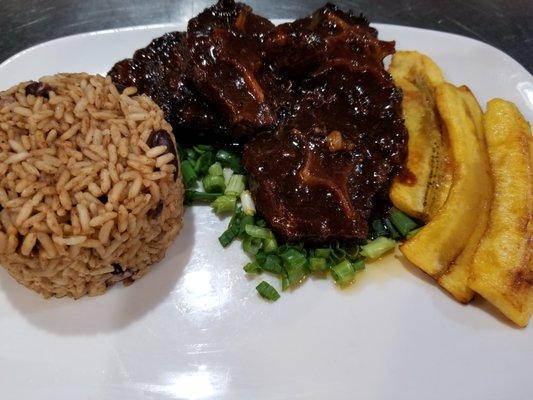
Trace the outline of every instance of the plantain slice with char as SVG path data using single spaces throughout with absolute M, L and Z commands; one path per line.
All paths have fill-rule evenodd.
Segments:
M 484 181 L 480 182 L 477 199 L 478 203 L 478 219 L 474 229 L 463 250 L 456 259 L 451 262 L 443 274 L 439 276 L 437 280 L 439 284 L 445 289 L 457 300 L 463 303 L 467 303 L 473 298 L 475 293 L 468 285 L 468 281 L 473 260 L 480 241 L 486 230 L 488 222 L 491 202 L 493 193 L 493 188 L 492 179 L 490 179 L 490 170 L 487 152 L 485 134 L 483 124 L 483 113 L 475 97 L 466 85 L 458 88 L 458 94 L 462 101 L 466 111 L 474 125 L 478 140 L 481 149 L 480 156 L 484 158 L 483 163 L 486 169 L 483 175 Z
M 454 263 L 461 261 L 459 257 L 465 248 L 469 248 L 470 240 L 475 231 L 480 217 L 485 209 L 480 206 L 480 199 L 490 195 L 491 187 L 488 162 L 485 153 L 482 130 L 480 133 L 480 124 L 475 122 L 472 114 L 479 111 L 469 109 L 472 103 L 464 100 L 466 89 L 460 89 L 448 83 L 442 83 L 435 88 L 435 96 L 437 109 L 443 123 L 443 135 L 450 145 L 450 159 L 453 171 L 449 193 L 443 205 L 424 227 L 413 237 L 405 242 L 400 249 L 407 259 L 437 280 L 444 274 L 451 273 Z M 446 287 L 453 293 L 453 284 Z
M 478 293 L 491 303 L 518 326 L 526 326 L 533 312 L 533 273 L 532 252 L 533 232 L 532 215 L 533 209 L 532 166 L 533 148 L 530 126 L 514 104 L 500 99 L 493 99 L 488 103 L 484 121 L 489 159 L 494 182 L 494 192 L 487 229 L 474 256 L 468 283 L 471 289 Z
M 393 182 L 390 192 L 391 201 L 399 209 L 412 216 L 425 221 L 430 220 L 442 206 L 447 197 L 451 181 L 452 172 L 449 160 L 449 146 L 442 134 L 438 115 L 435 103 L 435 87 L 445 82 L 440 68 L 428 57 L 413 51 L 400 51 L 393 56 L 389 71 L 396 85 L 402 89 L 403 95 L 402 107 L 405 124 L 409 134 L 408 145 L 408 152 L 404 170 Z

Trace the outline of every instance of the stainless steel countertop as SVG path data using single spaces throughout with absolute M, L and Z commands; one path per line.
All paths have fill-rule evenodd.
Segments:
M 59 37 L 83 32 L 127 26 L 186 21 L 216 0 L 26 0 L 0 0 L 0 24 L 2 35 L 0 43 L 0 62 L 30 46 Z M 362 0 L 358 1 L 336 1 L 341 7 L 364 13 L 373 22 L 388 23 L 433 29 L 465 35 L 488 43 L 506 52 L 522 64 L 528 71 L 533 71 L 533 0 Z M 308 14 L 323 4 L 326 0 L 292 0 L 270 1 L 251 0 L 247 1 L 257 13 L 272 18 L 295 18 Z

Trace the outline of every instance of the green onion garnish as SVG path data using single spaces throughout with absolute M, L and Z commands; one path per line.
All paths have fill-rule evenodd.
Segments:
M 219 193 L 224 191 L 225 187 L 224 178 L 221 176 L 216 176 L 208 175 L 203 178 L 202 182 L 204 189 L 207 193 L 212 193 L 216 192 Z
M 387 236 L 387 231 L 382 220 L 381 219 L 377 219 L 372 222 L 372 228 L 375 235 L 375 237 L 383 236 Z
M 423 227 L 420 227 L 410 231 L 406 236 L 407 239 L 409 239 L 416 235 L 422 228 Z
M 378 237 L 361 247 L 361 255 L 367 258 L 372 259 L 376 259 L 395 247 L 397 241 L 384 237 Z
M 318 257 L 312 257 L 310 258 L 309 259 L 309 268 L 312 272 L 316 272 L 327 271 L 328 267 L 326 258 Z
M 332 276 L 337 284 L 344 286 L 350 283 L 354 280 L 355 276 L 355 271 L 352 265 L 348 260 L 345 260 L 331 267 L 330 269 Z
M 255 262 L 250 262 L 243 267 L 243 270 L 247 273 L 253 274 L 257 274 L 262 272 L 262 270 L 259 264 Z
M 248 215 L 254 215 L 256 211 L 255 205 L 250 193 L 248 190 L 244 190 L 240 195 L 241 204 L 243 212 Z
M 393 210 L 390 215 L 390 219 L 395 227 L 401 234 L 404 238 L 411 231 L 417 228 L 419 225 L 404 213 L 398 210 Z
M 392 223 L 389 218 L 387 218 L 384 220 L 384 224 L 389 234 L 389 236 L 393 238 L 394 239 L 396 239 L 400 237 L 400 233 L 397 230 Z
M 243 191 L 245 187 L 245 177 L 242 175 L 237 174 L 233 174 L 230 178 L 225 190 L 225 194 L 239 196 Z
M 185 198 L 186 202 L 190 203 L 199 202 L 211 202 L 215 200 L 219 197 L 223 195 L 222 193 L 209 193 L 197 191 L 195 190 L 187 189 L 185 192 Z
M 202 144 L 198 145 L 193 147 L 193 148 L 197 153 L 201 154 L 207 152 L 211 152 L 214 150 L 213 146 L 209 145 Z
M 262 241 L 263 240 L 249 236 L 244 238 L 242 242 L 243 250 L 247 253 L 255 255 L 258 252 L 262 245 Z
M 271 301 L 276 301 L 280 296 L 276 289 L 268 283 L 265 281 L 263 281 L 256 286 L 256 288 L 259 294 L 264 298 Z
M 219 150 L 216 154 L 215 158 L 218 161 L 224 166 L 230 167 L 233 171 L 239 171 L 241 168 L 240 162 L 239 158 L 227 151 L 223 150 Z
M 219 197 L 215 199 L 215 200 L 211 205 L 217 214 L 218 213 L 223 213 L 230 212 L 234 211 L 236 203 L 236 197 L 234 196 L 223 195 Z
M 287 264 L 290 267 L 303 267 L 307 262 L 306 256 L 297 250 L 293 248 L 289 248 L 281 253 L 280 255 L 284 262 L 284 264 L 287 268 Z
M 190 161 L 186 160 L 181 162 L 181 168 L 183 180 L 186 187 L 190 187 L 196 182 L 198 178 L 193 166 Z
M 192 148 L 187 148 L 185 149 L 184 150 L 185 158 L 194 162 L 197 159 L 198 155 Z
M 330 257 L 330 254 L 331 252 L 329 248 L 318 248 L 314 250 L 314 253 L 315 257 L 325 258 L 326 259 Z
M 209 167 L 213 162 L 213 154 L 210 152 L 206 152 L 202 154 L 199 157 L 196 161 L 195 167 L 195 171 L 200 174 L 204 174 L 208 172 Z
M 208 170 L 208 174 L 214 176 L 223 176 L 223 170 L 221 164 L 218 162 L 216 162 L 210 166 Z
M 281 275 L 283 272 L 283 268 L 281 264 L 281 260 L 278 256 L 274 255 L 267 255 L 262 265 L 262 268 L 266 271 L 276 275 Z
M 266 239 L 272 236 L 272 234 L 270 230 L 250 224 L 251 225 L 246 225 L 245 228 L 246 233 L 252 237 L 262 239 Z
M 267 253 L 272 253 L 278 250 L 278 247 L 277 242 L 274 236 L 272 235 L 273 236 L 264 239 L 263 244 L 263 248 L 266 254 Z

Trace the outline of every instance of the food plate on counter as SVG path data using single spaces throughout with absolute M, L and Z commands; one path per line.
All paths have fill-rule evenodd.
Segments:
M 270 304 L 261 299 L 253 288 L 263 279 L 277 286 L 276 278 L 243 274 L 242 267 L 250 261 L 237 241 L 224 249 L 217 238 L 227 229 L 229 219 L 214 214 L 210 206 L 195 206 L 186 208 L 182 229 L 163 260 L 131 287 L 116 286 L 103 296 L 46 300 L 17 284 L 3 268 L 0 272 L 0 301 L 2 340 L 2 387 L 7 397 L 40 398 L 106 398 L 325 398 L 410 398 L 528 398 L 533 390 L 527 367 L 533 352 L 531 328 L 517 329 L 481 299 L 466 307 L 452 300 L 428 277 L 408 261 L 399 250 L 367 264 L 365 273 L 359 273 L 351 287 L 341 289 L 319 275 L 310 277 L 304 285 Z M 533 78 L 525 69 L 501 51 L 480 42 L 452 34 L 391 25 L 374 24 L 381 40 L 396 41 L 396 50 L 415 50 L 432 58 L 441 69 L 447 81 L 457 85 L 467 84 L 483 108 L 492 97 L 500 97 L 515 103 L 526 120 L 533 121 Z M 58 39 L 26 50 L 0 65 L 0 88 L 4 90 L 21 82 L 63 72 L 79 72 L 106 75 L 115 63 L 167 32 L 186 29 L 183 25 L 158 25 L 89 33 Z

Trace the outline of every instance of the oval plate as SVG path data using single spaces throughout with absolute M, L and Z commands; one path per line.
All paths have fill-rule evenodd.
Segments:
M 354 399 L 530 399 L 532 395 L 531 362 L 533 355 L 533 328 L 515 329 L 480 300 L 466 307 L 455 302 L 397 253 L 369 265 L 350 289 L 338 290 L 330 280 L 312 278 L 292 293 L 286 293 L 272 305 L 259 298 L 254 287 L 262 278 L 248 278 L 241 269 L 248 260 L 237 243 L 224 251 L 216 239 L 228 224 L 205 207 L 196 207 L 186 212 L 184 229 L 161 262 L 147 276 L 128 288 L 117 286 L 103 296 L 94 298 L 46 300 L 17 284 L 2 268 L 0 275 L 0 381 L 2 398 L 39 399 L 239 399 Z M 483 43 L 460 36 L 414 28 L 377 24 L 381 39 L 396 40 L 397 49 L 415 49 L 432 57 L 441 67 L 450 82 L 469 85 L 483 106 L 491 97 L 503 97 L 516 103 L 529 121 L 533 121 L 533 76 L 506 54 Z M 50 41 L 22 52 L 0 65 L 0 89 L 6 89 L 17 82 L 59 72 L 106 73 L 116 61 L 125 58 L 157 36 L 185 26 L 157 25 L 83 34 Z

